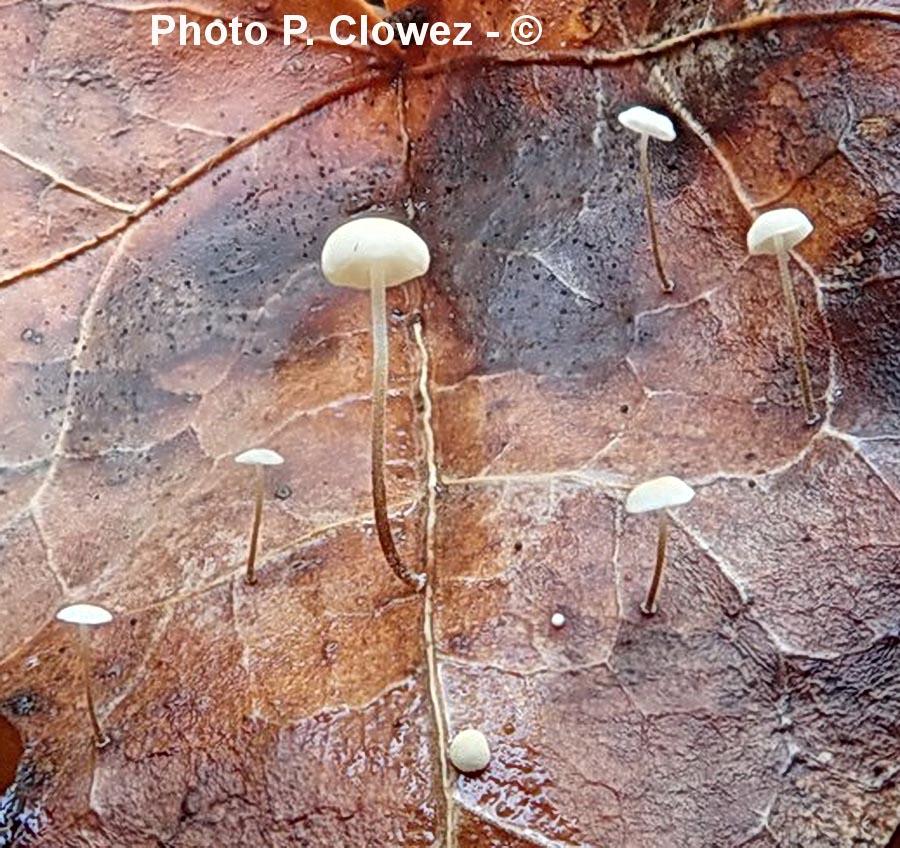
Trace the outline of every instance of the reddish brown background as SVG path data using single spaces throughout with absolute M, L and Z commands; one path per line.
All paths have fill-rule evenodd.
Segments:
M 532 2 L 546 35 L 533 49 L 482 37 L 524 11 L 507 3 L 421 3 L 430 20 L 473 20 L 477 47 L 409 50 L 306 47 L 151 48 L 148 35 L 150 7 L 125 0 L 60 5 L 0 2 L 0 527 L 0 710 L 25 740 L 16 782 L 0 803 L 0 844 L 55 846 L 457 846 L 461 848 L 886 846 L 900 819 L 898 712 L 900 708 L 900 347 L 900 200 L 900 7 L 828 2 L 726 3 Z M 495 757 L 483 775 L 454 779 L 451 834 L 423 638 L 423 603 L 383 566 L 371 524 L 368 467 L 369 338 L 366 297 L 326 285 L 315 264 L 326 233 L 360 211 L 410 217 L 434 251 L 430 276 L 393 293 L 389 492 L 405 557 L 430 569 L 440 687 L 450 732 L 472 723 L 487 732 Z M 823 425 L 804 428 L 774 262 L 745 256 L 744 234 L 754 213 L 773 205 L 800 205 L 817 225 L 793 262 Z M 626 487 L 667 470 L 697 485 L 697 500 L 677 513 L 661 615 L 649 622 L 637 613 L 653 554 L 653 520 L 623 516 Z M 633 139 L 616 124 L 617 111 L 638 101 L 670 112 L 680 135 L 651 149 L 664 250 L 678 291 L 660 295 L 648 249 Z M 109 605 L 117 619 L 94 634 L 96 696 L 114 744 L 96 754 L 85 717 L 71 635 L 51 619 L 61 603 L 86 598 Z M 260 585 L 242 583 L 251 483 L 231 455 L 259 443 L 280 450 L 288 461 L 268 478 Z M 304 11 L 322 35 L 332 14 L 365 12 L 364 4 L 261 3 L 184 6 L 197 20 L 235 12 L 265 21 Z M 434 434 L 437 486 L 429 486 L 428 432 Z M 569 619 L 561 632 L 548 625 L 556 609 Z

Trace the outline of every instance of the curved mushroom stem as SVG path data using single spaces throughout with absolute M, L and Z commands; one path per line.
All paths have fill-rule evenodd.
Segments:
M 245 580 L 250 585 L 254 585 L 257 581 L 255 570 L 255 565 L 257 557 L 258 543 L 264 499 L 264 473 L 263 466 L 256 465 L 255 500 L 254 517 L 247 563 L 247 568 Z
M 668 515 L 665 509 L 659 512 L 659 524 L 656 565 L 654 573 L 645 602 L 641 605 L 641 611 L 648 616 L 654 615 L 658 609 L 657 601 L 661 586 L 663 574 L 666 563 L 666 553 L 668 529 Z
M 800 321 L 793 282 L 788 265 L 788 252 L 782 249 L 781 239 L 779 237 L 776 242 L 779 249 L 776 254 L 785 302 L 790 322 L 791 330 L 797 363 L 798 373 L 806 415 L 806 423 L 811 426 L 819 420 L 819 416 L 815 409 L 812 393 L 805 348 L 805 342 Z
M 383 279 L 377 279 L 373 277 L 370 281 L 372 318 L 373 370 L 373 394 L 371 448 L 372 457 L 371 474 L 375 523 L 380 545 L 387 563 L 398 578 L 417 589 L 421 589 L 426 581 L 424 575 L 414 574 L 401 560 L 393 540 L 388 513 L 384 469 L 385 416 L 388 374 L 388 342 L 386 304 L 386 287 Z
M 96 747 L 102 748 L 109 744 L 110 739 L 103 730 L 97 717 L 91 683 L 91 664 L 88 628 L 84 625 L 79 625 L 79 631 L 77 640 L 82 669 L 85 696 Z
M 676 288 L 667 275 L 664 268 L 659 247 L 652 196 L 651 176 L 649 164 L 649 137 L 646 133 L 642 133 L 639 140 L 640 154 L 640 161 L 652 251 L 655 265 L 664 293 L 670 293 Z

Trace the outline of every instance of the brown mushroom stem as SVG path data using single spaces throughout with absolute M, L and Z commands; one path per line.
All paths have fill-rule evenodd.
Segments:
M 263 466 L 257 464 L 256 469 L 254 517 L 250 542 L 245 580 L 250 585 L 254 585 L 257 581 L 255 569 L 264 498 L 264 473 Z
M 649 163 L 649 136 L 644 132 L 640 137 L 639 145 L 640 151 L 640 162 L 652 251 L 655 265 L 664 293 L 671 293 L 674 289 L 674 285 L 665 272 L 660 251 L 652 197 L 651 173 Z
M 811 426 L 818 421 L 819 417 L 815 409 L 811 388 L 810 378 L 806 356 L 805 343 L 796 300 L 794 285 L 788 265 L 788 252 L 780 248 L 776 254 L 786 308 L 788 313 L 797 363 L 798 373 L 806 416 L 806 423 Z
M 655 614 L 659 608 L 657 602 L 666 563 L 666 553 L 668 530 L 668 513 L 662 509 L 659 514 L 659 524 L 656 563 L 654 574 L 648 592 L 647 597 L 641 609 L 644 614 L 650 616 Z
M 105 747 L 110 741 L 109 737 L 104 732 L 97 717 L 91 683 L 91 655 L 88 628 L 84 625 L 79 625 L 79 631 L 77 641 L 79 654 L 81 662 L 85 696 L 96 747 L 101 748 Z
M 398 578 L 417 589 L 421 589 L 425 582 L 424 575 L 414 574 L 401 560 L 394 543 L 388 514 L 386 487 L 384 477 L 385 416 L 388 375 L 388 344 L 386 298 L 386 287 L 383 280 L 372 278 L 371 283 L 372 333 L 373 355 L 373 396 L 371 442 L 371 476 L 375 523 L 380 545 L 387 563 Z

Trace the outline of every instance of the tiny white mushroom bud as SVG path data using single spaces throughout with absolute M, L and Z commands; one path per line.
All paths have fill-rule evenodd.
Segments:
M 482 732 L 473 728 L 468 728 L 458 733 L 451 742 L 449 753 L 452 764 L 459 771 L 465 773 L 472 773 L 480 771 L 487 767 L 491 758 L 491 751 L 486 738 Z
M 551 623 L 553 627 L 558 629 L 563 627 L 566 623 L 566 618 L 564 614 L 560 612 L 557 612 L 552 615 L 551 619 Z
M 661 586 L 663 573 L 665 568 L 668 531 L 668 509 L 688 503 L 695 497 L 694 489 L 679 478 L 671 476 L 663 476 L 645 482 L 637 486 L 628 494 L 625 504 L 626 512 L 633 514 L 648 512 L 659 512 L 659 520 L 656 565 L 646 600 L 641 608 L 645 615 L 654 615 L 657 610 L 657 600 Z

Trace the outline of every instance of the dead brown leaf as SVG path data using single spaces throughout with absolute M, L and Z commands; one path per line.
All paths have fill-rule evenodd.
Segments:
M 17 780 L 0 805 L 0 844 L 55 846 L 575 846 L 885 847 L 898 823 L 900 388 L 898 278 L 900 13 L 888 5 L 686 3 L 535 2 L 526 10 L 544 19 L 546 38 L 531 50 L 485 37 L 523 12 L 518 4 L 421 3 L 429 19 L 473 21 L 475 48 L 343 49 L 322 40 L 333 13 L 377 14 L 360 1 L 305 9 L 292 2 L 178 7 L 199 20 L 234 14 L 275 23 L 286 13 L 308 14 L 318 43 L 258 48 L 151 48 L 146 3 L 0 3 L 0 323 L 3 333 L 0 406 L 0 709 L 26 740 Z M 411 217 L 434 251 L 429 278 L 393 292 L 388 488 L 402 554 L 430 572 L 428 599 L 399 583 L 383 564 L 372 525 L 368 473 L 369 346 L 366 298 L 328 286 L 316 266 L 324 237 L 337 223 L 364 210 Z M 792 262 L 823 425 L 805 429 L 774 262 L 746 257 L 744 235 L 754 213 L 774 205 L 800 205 L 817 225 Z M 661 615 L 649 621 L 639 614 L 654 545 L 652 522 L 623 515 L 628 486 L 667 470 L 697 485 L 698 498 L 676 514 Z M 677 292 L 661 295 L 648 249 L 634 145 L 614 117 L 633 102 L 660 106 L 677 120 L 678 140 L 651 150 L 663 246 Z M 51 619 L 63 601 L 85 598 L 109 605 L 117 620 L 94 634 L 94 686 L 112 746 L 93 751 L 70 634 Z M 259 586 L 241 581 L 251 512 L 250 482 L 231 457 L 256 443 L 277 448 L 288 460 L 268 478 Z M 495 756 L 482 775 L 444 777 L 446 737 L 471 723 L 487 733 Z

